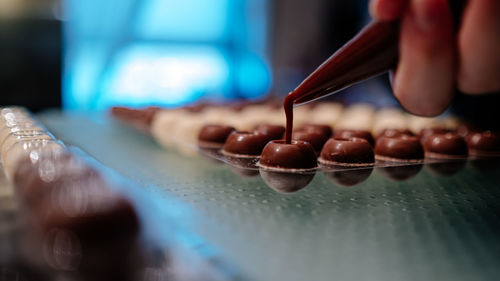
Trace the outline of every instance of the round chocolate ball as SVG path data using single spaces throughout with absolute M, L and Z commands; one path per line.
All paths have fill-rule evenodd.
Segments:
M 318 131 L 325 135 L 327 138 L 327 139 L 331 137 L 332 135 L 332 130 L 330 126 L 329 125 L 321 124 L 304 124 L 297 129 L 297 131 Z
M 425 128 L 420 131 L 419 135 L 418 135 L 422 143 L 423 142 L 424 142 L 427 137 L 431 135 L 438 134 L 445 134 L 451 132 L 453 132 L 449 130 L 444 128 L 438 127 L 428 127 L 430 128 Z
M 466 157 L 468 153 L 467 144 L 461 136 L 456 133 L 447 133 L 443 134 L 432 134 L 422 139 L 422 144 L 424 148 L 425 152 L 425 156 L 431 158 L 462 158 Z
M 263 134 L 268 135 L 270 139 L 274 140 L 278 140 L 283 138 L 283 134 L 285 133 L 285 127 L 280 125 L 264 124 L 260 124 L 256 126 L 255 125 L 254 132 L 255 132 Z
M 469 154 L 476 156 L 500 156 L 500 132 L 484 131 L 482 132 L 472 133 L 468 135 L 466 139 L 469 149 Z
M 365 139 L 359 138 L 330 138 L 322 149 L 319 160 L 320 164 L 333 165 L 356 166 L 364 166 L 374 164 L 374 154 L 372 146 Z
M 340 130 L 334 130 L 333 135 L 334 138 L 342 138 L 346 139 L 355 137 L 358 138 L 362 138 L 366 140 L 373 146 L 375 143 L 374 139 L 371 133 L 367 131 L 363 130 L 356 130 L 342 129 Z
M 263 149 L 266 145 L 271 139 L 268 135 L 251 132 L 232 132 L 228 137 L 223 147 L 222 154 L 239 157 L 259 157 Z
M 274 190 L 281 192 L 294 192 L 303 188 L 309 184 L 315 175 L 315 170 L 317 166 L 317 160 L 315 150 L 309 142 L 293 140 L 289 145 L 283 140 L 275 140 L 268 143 L 263 150 L 259 163 L 259 171 L 265 183 Z
M 455 132 L 457 133 L 464 138 L 465 138 L 470 134 L 478 132 L 480 132 L 480 130 L 475 126 L 471 124 L 461 124 L 456 128 Z
M 327 178 L 333 183 L 340 186 L 348 187 L 352 187 L 358 185 L 366 180 L 371 174 L 374 168 L 370 166 L 365 168 L 355 169 L 351 169 L 331 171 L 324 171 Z
M 230 133 L 236 130 L 231 126 L 219 125 L 210 125 L 212 124 L 203 126 L 198 135 L 198 145 L 201 147 L 222 147 L 224 144 Z
M 415 136 L 414 135 L 409 129 L 388 128 L 387 128 L 383 130 L 382 130 L 379 135 L 378 137 L 383 137 L 381 136 L 390 137 L 395 137 L 403 135 Z
M 292 137 L 293 140 L 305 141 L 311 144 L 316 152 L 318 153 L 322 150 L 323 146 L 328 139 L 327 135 L 326 135 L 322 132 L 318 130 L 298 130 L 293 132 Z
M 398 137 L 382 137 L 378 138 L 374 151 L 375 152 L 375 156 L 378 160 L 389 161 L 421 161 L 424 157 L 424 151 L 422 146 L 418 138 L 412 136 L 402 135 Z
M 317 160 L 315 151 L 311 144 L 305 141 L 295 140 L 288 144 L 283 140 L 275 140 L 268 143 L 263 149 L 259 163 L 259 167 L 282 170 L 280 169 L 291 170 L 309 170 L 317 167 Z

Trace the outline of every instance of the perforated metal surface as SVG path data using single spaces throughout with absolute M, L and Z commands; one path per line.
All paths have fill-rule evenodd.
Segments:
M 340 187 L 330 182 L 325 175 L 318 173 L 310 185 L 297 193 L 281 194 L 269 189 L 259 177 L 242 178 L 233 173 L 227 166 L 199 157 L 187 157 L 160 147 L 147 137 L 100 115 L 62 114 L 53 112 L 40 115 L 40 119 L 58 138 L 78 146 L 109 167 L 144 186 L 146 191 L 155 193 L 156 198 L 168 204 L 168 198 L 175 198 L 189 206 L 175 214 L 181 226 L 204 238 L 217 252 L 218 257 L 230 261 L 242 275 L 251 280 L 496 280 L 500 274 L 500 169 L 490 165 L 488 172 L 479 172 L 468 165 L 456 174 L 447 177 L 435 175 L 425 168 L 415 177 L 401 183 L 386 178 L 376 169 L 368 180 L 353 188 Z M 165 212 L 176 211 L 166 207 Z

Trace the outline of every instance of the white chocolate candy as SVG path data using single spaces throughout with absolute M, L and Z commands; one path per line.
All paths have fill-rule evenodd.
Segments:
M 184 117 L 189 115 L 190 113 L 184 110 L 180 109 L 174 109 L 172 110 L 161 110 L 155 114 L 152 122 L 151 129 L 151 133 L 154 139 L 161 145 L 168 148 L 174 146 L 174 135 L 170 132 L 173 132 L 175 127 L 180 125 L 180 122 Z
M 174 127 L 171 132 L 173 136 L 173 146 L 177 149 L 182 153 L 186 155 L 196 155 L 197 151 L 197 144 L 198 136 L 199 132 L 204 125 L 206 121 L 201 118 L 198 114 L 191 114 L 185 116 L 180 121 L 179 125 Z
M 441 124 L 438 118 L 432 117 L 422 117 L 413 115 L 409 115 L 408 120 L 408 127 L 413 133 L 418 134 L 419 134 L 422 129 L 426 128 L 441 127 Z
M 365 104 L 359 104 L 351 106 L 344 110 L 335 127 L 335 129 L 343 129 L 364 130 L 371 131 L 374 117 L 374 110 L 373 106 Z
M 384 129 L 408 129 L 408 122 L 407 117 L 403 111 L 395 108 L 385 108 L 387 109 L 382 109 L 376 112 L 374 120 L 372 129 L 372 133 L 375 137 L 379 135 Z
M 321 102 L 314 107 L 310 112 L 310 118 L 311 118 L 309 123 L 316 124 L 325 124 L 331 126 L 329 127 L 334 127 L 340 118 L 344 109 L 340 103 L 328 102 Z
M 311 113 L 312 113 L 310 105 L 303 105 L 293 108 L 293 126 L 296 128 L 311 122 Z

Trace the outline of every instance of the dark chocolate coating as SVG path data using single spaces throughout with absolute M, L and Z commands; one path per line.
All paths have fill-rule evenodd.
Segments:
M 223 147 L 223 152 L 228 153 L 239 155 L 253 156 L 258 157 L 261 153 L 263 149 L 266 145 L 271 139 L 268 135 L 250 132 L 232 132 L 228 137 Z
M 312 145 L 307 142 L 301 141 L 293 140 L 291 144 L 287 144 L 282 140 L 268 142 L 261 154 L 260 164 L 261 167 L 281 168 L 288 169 L 309 169 L 317 167 L 317 161 L 316 154 Z
M 305 141 L 309 143 L 313 146 L 314 150 L 319 153 L 323 147 L 323 146 L 328 139 L 327 135 L 326 135 L 320 131 L 316 130 L 296 130 L 298 131 L 294 131 L 292 135 L 292 139 L 295 140 Z
M 308 131 L 318 131 L 324 134 L 327 138 L 327 139 L 331 137 L 333 132 L 330 126 L 329 125 L 321 124 L 305 124 L 303 125 L 296 130 L 299 131 L 303 131 L 301 130 Z
M 285 133 L 285 127 L 280 125 L 263 124 L 259 124 L 254 128 L 254 132 L 265 134 L 269 136 L 271 140 L 278 140 L 283 138 L 283 134 Z
M 342 138 L 346 139 L 355 137 L 358 138 L 362 138 L 366 140 L 370 143 L 370 145 L 374 146 L 375 142 L 373 137 L 371 133 L 367 131 L 363 130 L 354 130 L 342 129 L 340 130 L 334 130 L 333 134 L 333 138 Z
M 451 132 L 453 132 L 449 130 L 444 128 L 436 127 L 428 127 L 430 128 L 425 128 L 420 131 L 419 135 L 418 135 L 422 143 L 423 143 L 428 136 L 435 134 L 445 134 Z
M 202 147 L 204 143 L 210 143 L 223 145 L 231 132 L 235 131 L 234 127 L 222 125 L 205 125 L 200 131 L 198 135 L 198 139 L 200 147 L 201 145 Z
M 410 130 L 406 129 L 399 129 L 391 128 L 387 128 L 383 130 L 382 130 L 379 135 L 378 137 L 386 136 L 387 137 L 394 137 L 402 135 L 405 135 L 414 136 L 414 135 Z
M 371 145 L 365 139 L 359 138 L 350 138 L 346 139 L 340 138 L 330 138 L 324 146 L 321 152 L 320 159 L 321 162 L 343 163 L 352 164 L 367 164 L 374 163 L 374 153 Z
M 356 186 L 366 180 L 371 174 L 373 170 L 373 167 L 366 167 L 368 168 L 354 169 L 348 169 L 344 171 L 343 170 L 335 171 L 325 172 L 326 177 L 333 183 L 341 186 L 348 187 Z
M 422 144 L 425 150 L 426 156 L 434 157 L 447 156 L 466 157 L 468 153 L 467 143 L 465 141 L 461 136 L 456 133 L 447 133 L 443 134 L 432 134 L 422 139 Z
M 470 134 L 480 132 L 480 130 L 476 127 L 474 125 L 468 124 L 462 124 L 458 126 L 455 131 L 457 133 L 464 138 L 465 138 Z
M 374 151 L 377 156 L 381 156 L 395 159 L 408 160 L 418 160 L 424 158 L 424 151 L 422 146 L 418 138 L 413 136 L 401 135 L 402 136 L 392 138 L 388 137 L 382 137 L 378 138 Z
M 500 155 L 500 133 L 496 132 L 488 131 L 484 131 L 480 133 L 472 133 L 468 135 L 466 139 L 469 149 L 471 155 L 491 156 Z

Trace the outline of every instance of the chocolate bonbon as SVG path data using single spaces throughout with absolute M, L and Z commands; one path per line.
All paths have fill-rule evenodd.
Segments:
M 259 125 L 255 126 L 254 131 L 255 132 L 263 134 L 268 135 L 271 140 L 278 140 L 283 138 L 283 134 L 285 133 L 285 127 L 280 125 L 264 124 L 257 124 Z
M 452 131 L 445 128 L 437 127 L 429 127 L 421 130 L 418 135 L 422 143 L 423 142 L 424 142 L 427 137 L 434 134 L 444 134 L 452 132 Z
M 402 135 L 398 137 L 382 137 L 378 138 L 377 142 L 374 149 L 376 159 L 386 161 L 421 161 L 424 157 L 424 151 L 422 146 L 418 138 L 412 136 Z
M 269 136 L 264 134 L 260 134 L 255 132 L 232 132 L 227 139 L 223 147 L 222 153 L 226 155 L 244 157 L 259 157 L 265 145 L 271 140 Z
M 469 154 L 476 156 L 500 156 L 500 132 L 484 131 L 482 132 L 470 133 L 466 138 L 469 149 Z
M 268 142 L 263 151 L 259 162 L 259 166 L 262 167 L 274 169 L 312 169 L 316 168 L 317 164 L 316 154 L 312 145 L 304 141 L 293 140 L 291 144 L 287 144 L 282 140 Z
M 330 126 L 329 125 L 321 124 L 305 124 L 296 129 L 298 131 L 316 131 L 320 132 L 326 136 L 328 138 L 330 138 L 331 137 L 333 132 Z
M 203 148 L 212 147 L 222 147 L 224 144 L 230 133 L 236 130 L 230 126 L 218 125 L 204 125 L 198 135 L 198 146 Z
M 424 148 L 425 152 L 425 156 L 431 158 L 466 158 L 468 153 L 467 144 L 461 136 L 456 133 L 450 133 L 440 134 L 438 133 L 429 135 L 422 139 L 422 144 Z
M 366 140 L 373 146 L 375 143 L 374 139 L 371 133 L 367 131 L 363 130 L 358 130 L 342 129 L 340 130 L 334 130 L 333 135 L 334 138 L 344 138 L 344 139 L 356 137 L 357 138 L 362 138 Z
M 319 160 L 320 164 L 331 165 L 356 166 L 362 166 L 373 165 L 374 161 L 374 153 L 372 147 L 365 139 L 359 138 L 332 138 L 327 141 L 322 150 Z
M 269 142 L 264 149 L 258 164 L 260 174 L 267 185 L 276 190 L 282 192 L 293 192 L 301 189 L 308 185 L 315 175 L 315 170 L 317 166 L 317 162 L 315 150 L 308 142 L 293 140 L 288 144 L 283 140 Z
M 405 135 L 413 136 L 414 134 L 408 129 L 401 129 L 391 128 L 387 128 L 383 130 L 380 133 L 378 137 L 383 137 L 381 136 L 390 137 L 394 137 L 398 136 Z
M 297 130 L 293 132 L 292 137 L 293 140 L 305 141 L 311 144 L 316 152 L 319 154 L 323 146 L 328 139 L 328 136 L 323 133 L 323 132 L 316 130 Z

